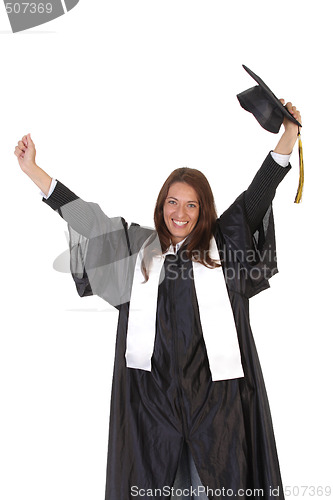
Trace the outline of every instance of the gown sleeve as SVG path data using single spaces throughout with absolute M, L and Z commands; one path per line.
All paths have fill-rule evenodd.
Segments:
M 121 217 L 108 217 L 96 203 L 84 201 L 58 180 L 55 188 L 49 198 L 43 198 L 43 202 L 50 206 L 55 211 L 67 222 L 69 235 L 70 266 L 71 274 L 74 280 L 78 294 L 82 297 L 92 295 L 98 295 L 116 308 L 129 301 L 132 284 L 136 256 L 143 243 L 153 231 L 133 223 L 129 228 L 126 221 Z
M 233 277 L 237 274 L 240 278 L 238 291 L 247 297 L 251 297 L 270 286 L 268 280 L 278 272 L 276 254 L 276 245 L 272 202 L 279 184 L 290 170 L 292 165 L 285 167 L 278 165 L 269 153 L 249 186 L 220 217 L 217 222 L 217 237 L 220 241 L 220 246 L 223 250 L 222 258 Z M 234 287 L 236 281 L 226 276 L 227 284 Z

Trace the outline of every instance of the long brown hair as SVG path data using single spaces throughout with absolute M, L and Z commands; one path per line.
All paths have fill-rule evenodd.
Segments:
M 186 167 L 182 167 L 173 171 L 165 181 L 158 195 L 154 212 L 154 222 L 162 252 L 163 253 L 169 248 L 171 237 L 164 220 L 164 205 L 170 188 L 172 184 L 180 182 L 190 185 L 196 192 L 199 203 L 199 217 L 196 226 L 186 239 L 186 247 L 187 258 L 200 263 L 210 268 L 218 267 L 220 264 L 210 258 L 209 253 L 210 241 L 215 231 L 217 215 L 213 194 L 209 182 L 203 173 L 199 170 Z M 142 262 L 142 271 L 147 282 L 148 276 L 147 268 L 150 260 L 147 254 Z

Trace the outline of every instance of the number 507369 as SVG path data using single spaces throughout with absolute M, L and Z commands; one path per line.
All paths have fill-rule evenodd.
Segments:
M 6 10 L 8 14 L 16 13 L 14 14 L 25 13 L 35 14 L 52 13 L 52 3 L 36 3 L 24 2 L 20 3 L 16 2 L 5 3 Z

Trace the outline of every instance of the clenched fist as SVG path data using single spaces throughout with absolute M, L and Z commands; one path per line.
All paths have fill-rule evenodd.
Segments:
M 18 161 L 22 171 L 40 188 L 43 193 L 47 194 L 49 190 L 51 184 L 52 178 L 42 169 L 36 165 L 35 161 L 36 151 L 34 143 L 31 138 L 30 134 L 28 134 L 24 136 L 23 135 L 22 140 L 19 140 L 14 152 L 18 159 Z
M 22 140 L 18 141 L 18 145 L 15 148 L 15 152 L 14 152 L 18 159 L 19 164 L 22 171 L 26 172 L 30 169 L 36 165 L 35 162 L 36 151 L 34 143 L 31 138 L 30 134 L 28 134 L 24 136 L 23 135 Z

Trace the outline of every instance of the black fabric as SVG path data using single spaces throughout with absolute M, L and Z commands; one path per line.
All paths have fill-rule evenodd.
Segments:
M 259 86 L 255 86 L 237 95 L 238 100 L 243 109 L 253 114 L 254 116 L 262 127 L 269 132 L 277 134 L 279 131 L 283 122 L 284 115 L 278 106 L 273 104 L 270 99 L 268 99 L 265 91 Z
M 251 233 L 254 232 L 258 227 L 268 209 L 269 206 L 275 195 L 276 189 L 280 183 L 291 169 L 291 165 L 284 167 L 277 164 L 270 153 L 269 153 L 260 169 L 258 171 L 245 193 L 245 209 Z
M 135 498 L 170 498 L 166 493 L 175 485 L 194 480 L 194 475 L 188 472 L 182 476 L 179 472 L 189 458 L 193 458 L 194 468 L 207 492 L 207 499 L 223 498 L 219 492 L 222 488 L 233 492 L 232 498 L 245 498 L 239 489 L 247 490 L 247 498 L 284 499 L 272 423 L 266 391 L 249 319 L 249 298 L 268 287 L 270 277 L 277 273 L 273 212 L 271 203 L 277 185 L 284 175 L 276 163 L 268 156 L 252 183 L 218 219 L 215 236 L 237 329 L 244 373 L 243 378 L 212 382 L 205 345 L 203 339 L 191 263 L 181 248 L 176 256 L 167 256 L 164 265 L 165 277 L 158 289 L 156 333 L 151 372 L 126 367 L 125 358 L 129 303 L 127 285 L 125 293 L 121 283 L 111 284 L 113 270 L 105 275 L 105 262 L 120 263 L 122 257 L 126 264 L 125 282 L 130 284 L 136 255 L 142 244 L 152 232 L 137 225 L 128 226 L 121 218 L 109 219 L 97 205 L 77 199 L 60 208 L 68 223 L 71 234 L 70 250 L 73 255 L 72 262 L 78 266 L 72 274 L 76 283 L 87 274 L 83 290 L 91 284 L 91 292 L 96 293 L 119 309 L 111 403 L 105 500 L 131 500 Z M 85 215 L 84 210 L 90 223 L 84 223 Z M 84 236 L 76 231 L 85 230 Z M 77 220 L 78 209 L 82 213 Z M 93 258 L 97 259 L 93 270 Z
M 253 87 L 237 95 L 237 97 L 242 107 L 246 110 L 252 113 L 263 128 L 273 133 L 278 133 L 285 117 L 300 127 L 302 127 L 301 123 L 297 121 L 294 117 L 275 95 L 260 77 L 247 67 L 244 64 L 243 67 L 259 85 Z
M 48 198 L 42 198 L 42 201 L 51 207 L 52 209 L 57 210 L 62 206 L 74 200 L 78 199 L 78 196 L 74 193 L 58 180 L 56 179 L 57 183 L 53 191 L 51 196 Z
M 133 499 L 137 491 L 146 492 L 141 497 L 146 499 L 151 498 L 151 492 L 166 487 L 171 488 L 174 482 L 184 443 L 188 446 L 203 486 L 217 492 L 222 487 L 233 491 L 233 498 L 243 498 L 243 494 L 237 495 L 238 489 L 251 490 L 260 489 L 261 493 L 251 497 L 272 498 L 271 489 L 280 489 L 281 494 L 273 498 L 283 499 L 281 480 L 272 424 L 264 382 L 249 322 L 246 273 L 235 274 L 227 279 L 229 293 L 237 328 L 245 378 L 212 382 L 200 321 L 194 285 L 192 278 L 192 264 L 180 250 L 176 258 L 167 255 L 165 265 L 165 278 L 159 287 L 155 346 L 152 361 L 152 373 L 125 367 L 126 333 L 128 314 L 128 304 L 121 306 L 118 327 L 110 420 L 110 431 L 106 494 L 106 500 Z M 220 232 L 217 245 L 224 255 L 224 271 L 227 276 L 230 270 L 238 271 L 239 261 L 223 247 L 223 236 Z M 211 492 L 207 496 L 210 500 L 222 497 Z M 242 196 L 236 204 L 243 203 Z M 136 488 L 131 496 L 131 486 Z

